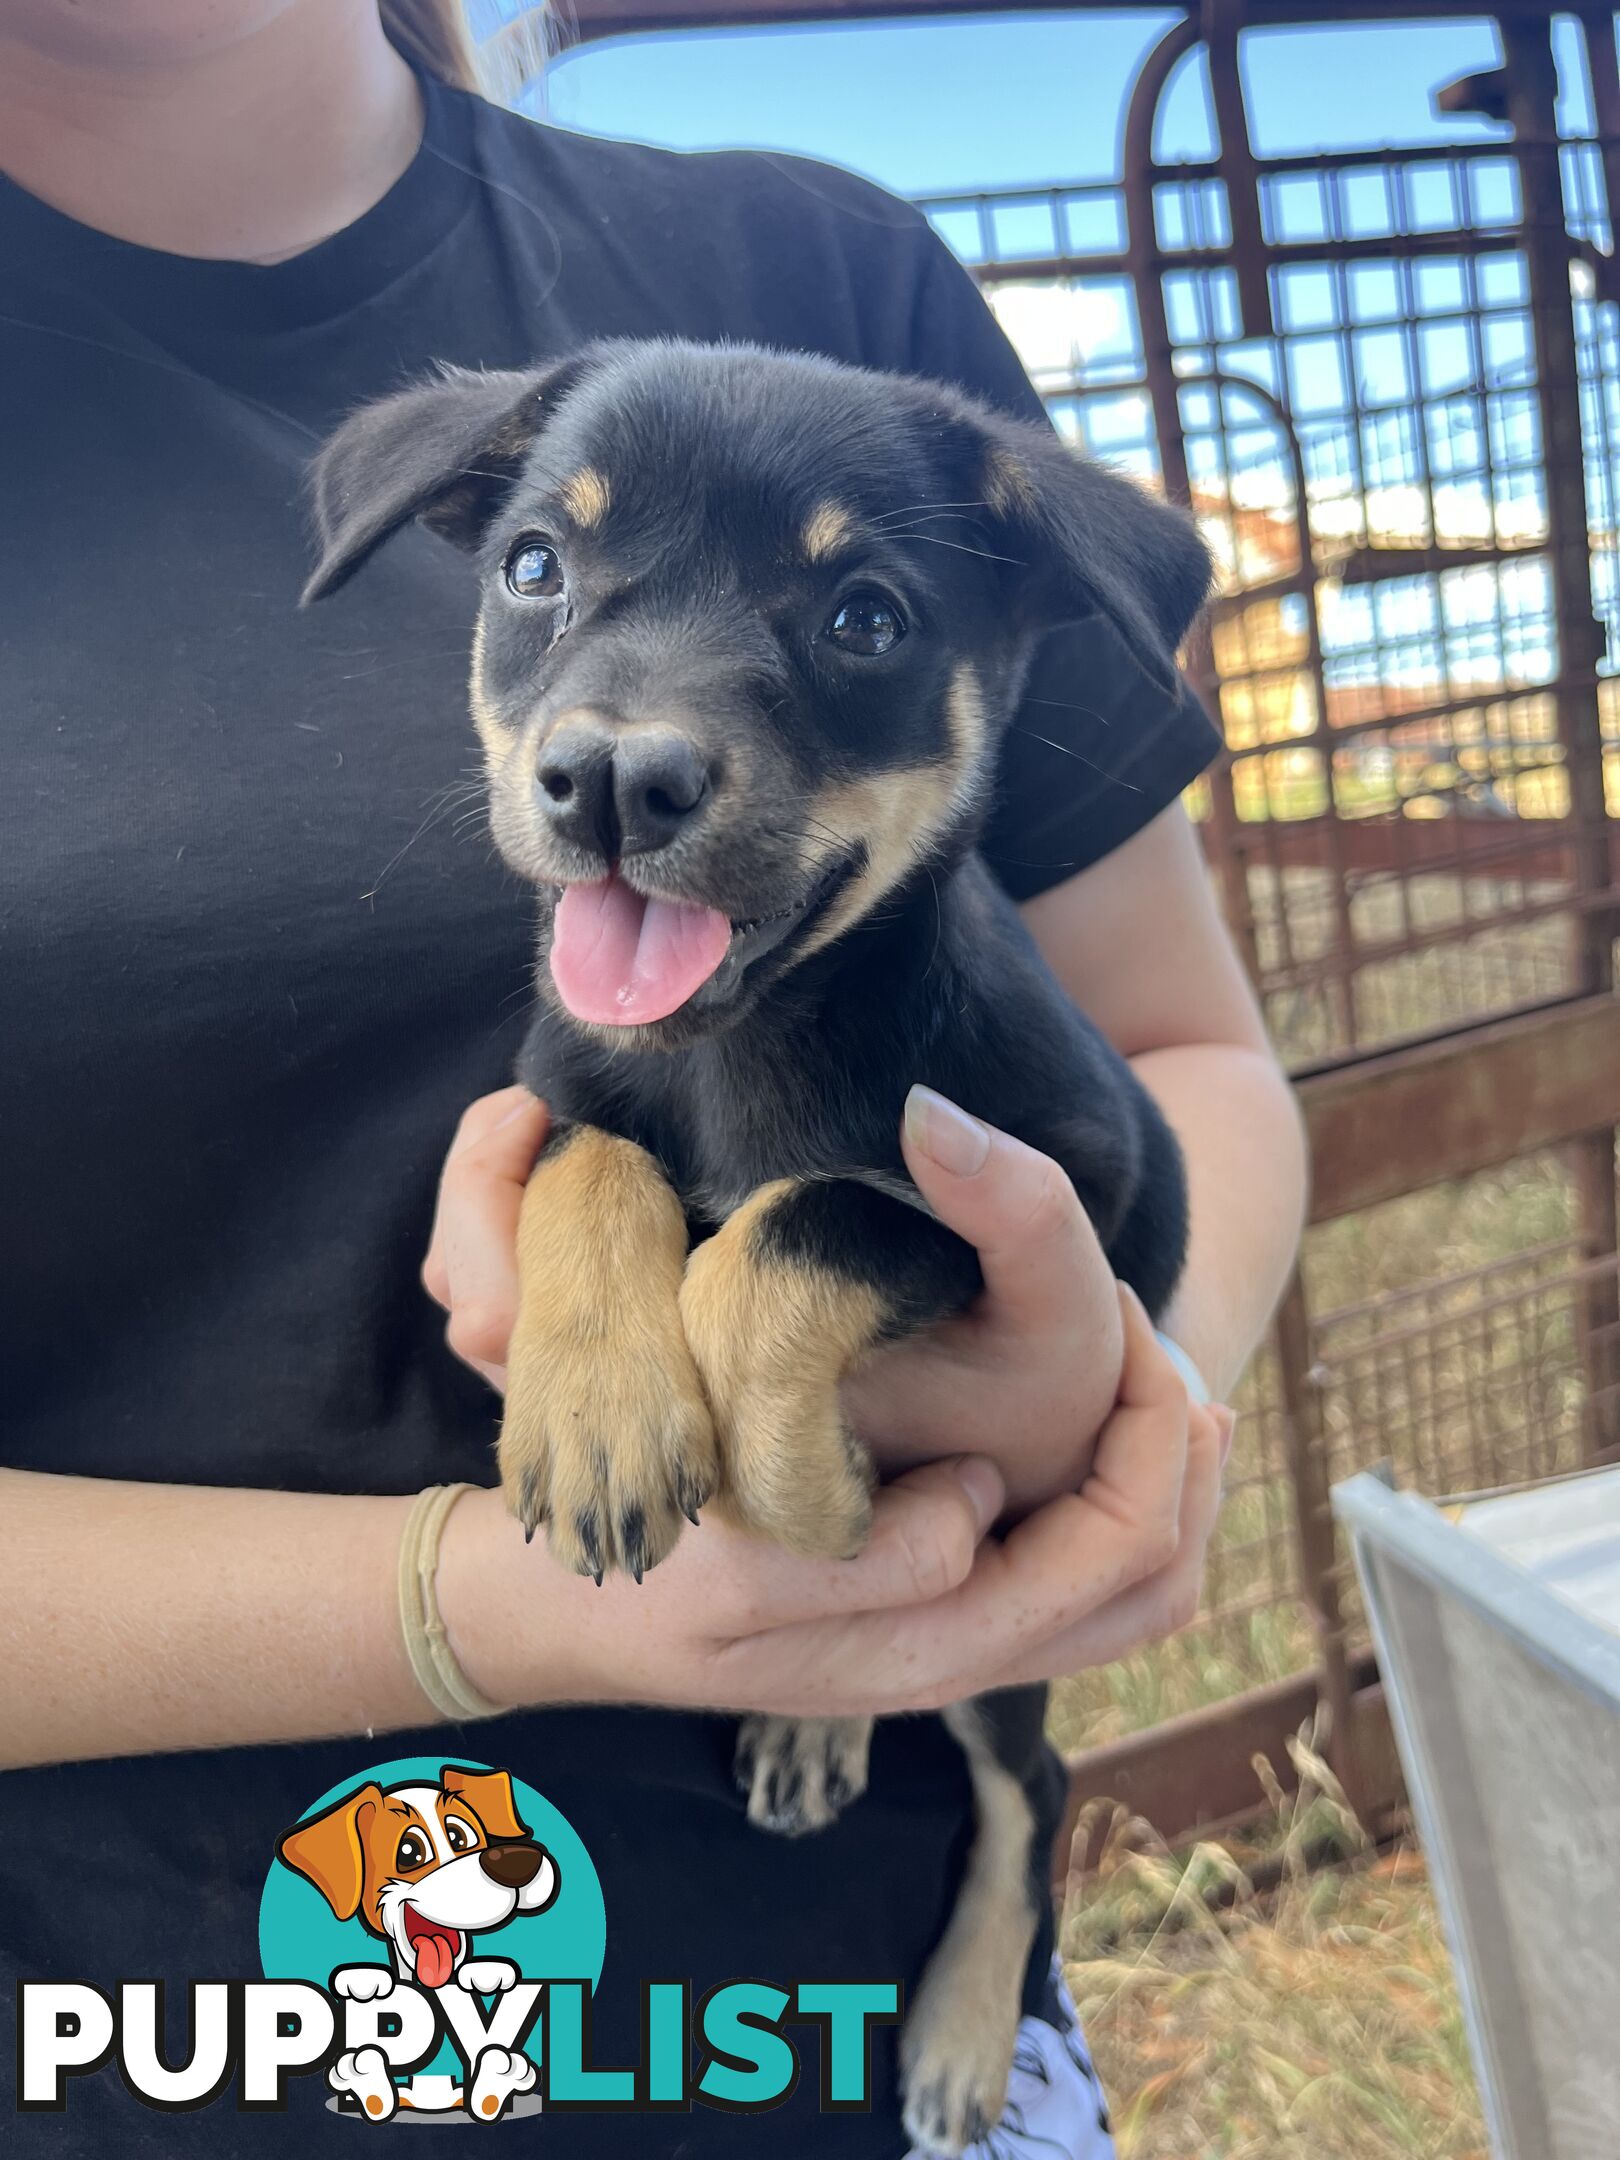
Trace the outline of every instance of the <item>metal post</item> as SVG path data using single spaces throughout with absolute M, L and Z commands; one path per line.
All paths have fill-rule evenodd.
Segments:
M 1549 27 L 1505 18 L 1501 26 L 1508 115 L 1514 130 L 1523 197 L 1523 222 L 1547 491 L 1548 557 L 1558 649 L 1554 699 L 1558 734 L 1565 756 L 1574 839 L 1576 919 L 1573 928 L 1577 985 L 1585 993 L 1613 991 L 1616 914 L 1611 897 L 1609 847 L 1596 671 L 1605 649 L 1604 630 L 1593 615 L 1579 369 L 1570 288 L 1571 245 L 1566 224 L 1556 121 L 1557 78 Z M 1577 1318 L 1587 1390 L 1586 1449 L 1591 1460 L 1604 1456 L 1620 1442 L 1616 1384 L 1620 1374 L 1620 1301 L 1615 1283 L 1599 1276 L 1578 1292 Z M 1568 1153 L 1577 1195 L 1577 1234 L 1582 1260 L 1599 1260 L 1615 1252 L 1619 1227 L 1612 1128 L 1577 1141 Z

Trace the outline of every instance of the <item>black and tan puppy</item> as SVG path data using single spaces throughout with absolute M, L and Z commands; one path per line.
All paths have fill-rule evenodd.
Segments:
M 1174 1286 L 1185 1242 L 1184 1188 L 1173 1138 L 1123 1063 L 1063 994 L 974 850 L 1003 731 L 1044 628 L 1100 608 L 1160 679 L 1205 595 L 1209 563 L 1188 521 L 1055 440 L 939 386 L 746 348 L 606 344 L 530 374 L 451 374 L 357 413 L 322 453 L 314 485 L 321 554 L 306 597 L 327 595 L 412 516 L 477 555 L 483 582 L 471 681 L 500 851 L 538 889 L 541 1008 L 517 1067 L 556 1120 L 522 1210 L 522 1290 L 499 1463 L 512 1508 L 573 1569 L 643 1572 L 711 1498 L 756 1532 L 806 1554 L 853 1554 L 868 1533 L 872 1472 L 840 1414 L 839 1382 L 871 1347 L 961 1308 L 980 1285 L 974 1254 L 925 1211 L 905 1174 L 898 1135 L 907 1088 L 921 1080 L 1061 1162 L 1120 1273 L 1156 1311 Z M 1019 1775 L 1038 1740 L 1039 1695 L 1023 1691 L 948 1714 L 972 1767 L 981 1828 L 955 1915 L 910 2010 L 904 2046 L 909 2132 L 932 2149 L 958 2151 L 1000 2112 L 1043 1869 Z M 867 1724 L 748 1719 L 738 1753 L 754 1819 L 791 1831 L 824 1823 L 864 1783 Z

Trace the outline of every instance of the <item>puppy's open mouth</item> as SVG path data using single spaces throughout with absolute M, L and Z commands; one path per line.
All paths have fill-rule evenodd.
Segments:
M 562 1003 L 575 1018 L 598 1025 L 627 1026 L 662 1021 L 697 998 L 706 1003 L 727 997 L 753 962 L 780 946 L 824 908 L 851 868 L 842 862 L 827 870 L 801 899 L 786 909 L 740 921 L 706 905 L 641 895 L 616 870 L 606 880 L 564 886 L 555 913 L 550 951 L 551 974 Z
M 415 1959 L 414 1976 L 422 1986 L 439 1989 L 450 1980 L 465 1939 L 459 1930 L 430 1921 L 409 1903 L 402 1906 L 404 1932 Z

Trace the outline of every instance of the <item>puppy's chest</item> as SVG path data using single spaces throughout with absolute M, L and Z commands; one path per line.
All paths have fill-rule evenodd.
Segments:
M 820 1099 L 818 1091 L 775 1081 L 770 1074 L 756 1074 L 753 1086 L 717 1085 L 711 1074 L 680 1090 L 658 1149 L 690 1216 L 697 1222 L 719 1225 L 762 1186 L 786 1178 L 832 1177 L 873 1167 L 853 1125 L 837 1115 L 837 1105 Z
M 638 1071 L 588 1114 L 648 1148 L 660 1161 L 693 1221 L 713 1227 L 724 1221 L 760 1187 L 782 1179 L 902 1174 L 897 1143 L 883 1144 L 884 1129 L 898 1125 L 898 1105 L 889 1121 L 873 1116 L 867 1089 L 841 1085 L 823 1066 L 787 1054 L 740 1055 L 734 1044 L 723 1057 L 708 1049 L 659 1063 L 659 1067 Z

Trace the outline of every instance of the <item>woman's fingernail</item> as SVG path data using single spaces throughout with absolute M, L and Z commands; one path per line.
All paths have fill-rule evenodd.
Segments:
M 990 1150 L 991 1134 L 987 1127 L 931 1088 L 915 1084 L 907 1094 L 904 1116 L 906 1134 L 916 1148 L 949 1173 L 961 1177 L 972 1177 L 983 1168 Z
M 954 1466 L 955 1473 L 969 1499 L 979 1532 L 987 1530 L 1000 1511 L 1004 1497 L 1004 1485 L 999 1473 L 989 1460 L 979 1457 L 965 1457 Z
M 520 1097 L 496 1122 L 490 1130 L 495 1133 L 505 1128 L 515 1121 L 532 1113 L 538 1106 L 537 1099 L 525 1091 Z
M 1235 1413 L 1225 1406 L 1218 1406 L 1216 1412 L 1220 1430 L 1219 1449 L 1219 1466 L 1223 1471 L 1231 1454 L 1236 1422 Z

